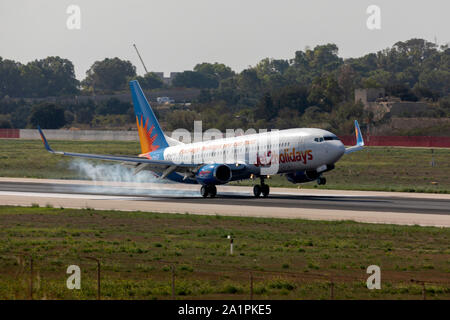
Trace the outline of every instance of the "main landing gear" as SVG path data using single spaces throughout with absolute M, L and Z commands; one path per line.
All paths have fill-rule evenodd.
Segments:
M 260 176 L 261 184 L 262 185 L 258 185 L 258 184 L 253 187 L 253 190 L 254 196 L 258 198 L 259 197 L 262 195 L 264 197 L 268 197 L 268 196 L 270 192 L 270 186 L 264 183 L 264 178 Z
M 200 190 L 201 195 L 205 198 L 209 196 L 212 198 L 214 198 L 215 197 L 217 193 L 217 189 L 215 185 L 202 185 L 201 189 Z
M 326 178 L 324 177 L 319 177 L 317 180 L 318 185 L 325 185 L 326 183 Z

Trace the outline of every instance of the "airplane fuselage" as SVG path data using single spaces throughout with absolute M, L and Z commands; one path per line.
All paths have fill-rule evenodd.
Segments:
M 272 169 L 272 174 L 279 174 L 324 168 L 337 162 L 345 152 L 345 148 L 341 141 L 332 133 L 326 130 L 309 128 L 299 128 L 240 136 L 173 146 L 152 152 L 147 155 L 141 155 L 157 160 L 167 160 L 179 163 L 188 163 L 201 165 L 222 163 L 227 164 L 231 167 L 233 174 L 230 181 L 245 179 L 252 175 L 261 175 L 261 168 Z M 175 175 L 169 175 L 168 178 L 179 182 L 194 183 L 189 179 L 181 179 Z M 245 173 L 238 170 L 239 164 L 246 164 Z
M 55 151 L 49 145 L 40 127 L 38 129 L 46 150 L 51 153 L 66 156 L 109 161 L 120 161 L 123 165 L 132 166 L 136 175 L 143 170 L 152 172 L 161 179 L 168 179 L 176 182 L 201 184 L 200 193 L 203 197 L 215 197 L 217 193 L 216 185 L 226 184 L 231 181 L 241 180 L 258 177 L 261 184 L 254 184 L 253 193 L 255 197 L 268 197 L 271 188 L 263 181 L 270 175 L 283 174 L 291 183 L 303 183 L 316 180 L 319 185 L 326 185 L 326 179 L 322 174 L 333 169 L 336 162 L 345 154 L 360 150 L 365 146 L 357 119 L 355 124 L 356 145 L 346 148 L 335 134 L 325 130 L 309 128 L 301 128 L 267 132 L 186 144 L 165 136 L 137 80 L 131 80 L 130 85 L 142 154 L 138 156 L 108 155 Z

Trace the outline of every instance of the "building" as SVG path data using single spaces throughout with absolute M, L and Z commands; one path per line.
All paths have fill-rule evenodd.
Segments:
M 171 85 L 173 80 L 175 79 L 175 77 L 181 72 L 170 72 L 169 77 L 165 77 L 164 74 L 164 72 L 152 72 L 154 73 L 162 80 L 164 84 L 169 85 Z
M 365 89 L 355 89 L 354 96 L 355 94 L 355 103 L 360 102 L 364 105 L 364 109 L 373 113 L 375 122 L 381 119 L 388 113 L 395 116 L 404 116 L 418 114 L 425 111 L 429 108 L 427 103 L 422 102 L 402 101 L 397 97 L 391 97 L 386 95 L 384 88 L 369 88 Z

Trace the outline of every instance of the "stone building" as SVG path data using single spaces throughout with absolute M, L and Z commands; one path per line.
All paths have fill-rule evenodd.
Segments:
M 374 116 L 375 121 L 382 119 L 386 113 L 390 113 L 391 115 L 400 116 L 418 114 L 427 110 L 428 108 L 428 104 L 423 102 L 401 101 L 399 98 L 395 97 L 386 96 L 384 88 L 369 88 L 365 89 L 355 89 L 355 102 L 360 102 L 364 105 L 364 109 L 372 112 Z

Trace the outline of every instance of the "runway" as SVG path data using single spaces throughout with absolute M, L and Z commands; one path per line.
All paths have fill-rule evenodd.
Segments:
M 424 194 L 328 190 L 272 188 L 269 198 L 253 198 L 250 187 L 219 186 L 217 198 L 200 198 L 198 185 L 144 183 L 100 182 L 72 180 L 53 180 L 6 178 L 0 178 L 0 205 L 30 205 L 36 203 L 42 206 L 49 205 L 56 207 L 105 209 L 200 214 L 282 218 L 296 218 L 320 220 L 352 220 L 361 222 L 450 227 L 450 195 L 440 194 Z

